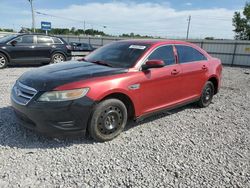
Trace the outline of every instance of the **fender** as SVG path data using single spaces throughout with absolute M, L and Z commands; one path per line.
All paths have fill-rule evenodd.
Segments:
M 139 99 L 139 95 L 133 95 L 127 90 L 120 88 L 115 88 L 117 89 L 113 89 L 106 91 L 108 92 L 101 93 L 100 95 L 96 96 L 92 95 L 91 92 L 87 94 L 88 97 L 96 101 L 97 101 L 97 102 L 102 100 L 108 96 L 114 94 L 122 94 L 128 97 L 131 101 L 133 105 L 134 109 L 135 116 L 139 116 L 140 113 L 139 104 L 138 104 L 140 100 Z
M 56 49 L 52 51 L 51 51 L 50 55 L 51 57 L 56 53 L 60 53 L 64 55 L 66 59 L 67 56 L 64 52 Z
M 1 49 L 0 48 L 0 53 L 3 53 L 8 59 L 8 63 L 11 63 L 11 59 L 12 60 L 8 53 L 5 51 Z
M 115 88 L 117 89 L 112 89 L 100 94 L 101 95 L 97 96 L 98 97 L 94 99 L 98 101 L 99 101 L 108 96 L 109 95 L 116 93 L 120 93 L 125 95 L 129 97 L 134 104 L 134 100 L 132 95 L 130 95 L 130 94 L 127 90 L 119 88 Z

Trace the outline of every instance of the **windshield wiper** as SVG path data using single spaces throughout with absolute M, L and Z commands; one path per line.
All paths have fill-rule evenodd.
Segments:
M 95 60 L 97 61 L 88 61 L 95 64 L 102 65 L 110 67 L 114 67 L 112 65 L 100 60 Z

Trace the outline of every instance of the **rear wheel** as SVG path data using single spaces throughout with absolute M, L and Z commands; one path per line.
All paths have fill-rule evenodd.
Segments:
M 211 103 L 213 98 L 214 92 L 214 86 L 212 82 L 208 81 L 209 82 L 206 82 L 205 86 L 204 86 L 200 100 L 198 101 L 198 105 L 203 108 L 209 106 Z
M 7 67 L 8 61 L 7 57 L 3 54 L 1 52 L 0 55 L 0 69 L 2 69 L 6 67 Z
M 118 136 L 123 130 L 127 122 L 127 110 L 125 105 L 120 100 L 114 99 L 108 99 L 104 101 L 103 101 L 97 105 L 94 111 L 91 119 L 88 126 L 88 130 L 91 137 L 97 141 L 98 141 L 102 142 L 111 140 Z
M 64 62 L 66 59 L 64 55 L 60 53 L 57 53 L 53 54 L 53 55 L 51 59 L 51 64 L 54 64 Z

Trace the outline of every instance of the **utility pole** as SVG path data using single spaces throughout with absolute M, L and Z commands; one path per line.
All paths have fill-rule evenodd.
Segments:
M 86 24 L 84 19 L 84 36 L 86 33 L 85 32 L 86 28 Z
M 35 32 L 35 20 L 34 11 L 33 4 L 33 0 L 28 0 L 30 3 L 32 15 L 32 27 L 34 34 Z
M 190 39 L 189 38 L 190 27 L 191 21 L 191 15 L 189 15 L 188 20 L 188 26 L 187 31 L 186 40 Z

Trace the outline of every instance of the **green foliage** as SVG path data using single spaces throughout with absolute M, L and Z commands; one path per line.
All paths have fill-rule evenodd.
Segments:
M 247 2 L 244 9 L 243 14 L 243 16 L 240 12 L 236 12 L 234 13 L 233 22 L 233 26 L 236 28 L 234 29 L 235 35 L 235 39 L 238 40 L 250 40 L 250 2 Z
M 120 37 L 129 38 L 154 38 L 151 36 L 146 35 L 142 35 L 131 33 L 129 34 L 124 34 L 120 35 Z
M 101 31 L 92 29 L 88 29 L 84 31 L 83 29 L 77 29 L 73 27 L 71 29 L 65 28 L 52 28 L 51 31 L 48 31 L 49 34 L 54 35 L 85 35 L 83 34 L 89 35 L 93 35 L 110 36 Z M 23 28 L 18 32 L 23 33 L 32 33 L 33 30 L 30 28 Z M 14 32 L 13 29 L 1 29 L 0 27 L 0 31 L 5 32 Z M 44 33 L 46 32 L 40 29 L 36 29 L 36 33 Z
M 213 37 L 206 37 L 203 39 L 208 40 L 215 40 L 215 38 Z
M 48 33 L 51 35 L 88 35 L 97 36 L 95 35 L 102 36 L 112 36 L 107 34 L 102 31 L 92 29 L 88 29 L 84 31 L 83 29 L 77 29 L 74 27 L 70 28 L 72 29 L 64 28 L 52 28 L 50 32 L 49 30 Z M 129 34 L 124 34 L 120 35 L 120 37 L 135 38 L 153 38 L 152 36 L 135 34 L 136 33 L 131 33 Z M 30 28 L 23 28 L 18 32 L 23 33 L 31 33 L 34 31 Z M 0 31 L 10 32 L 14 32 L 13 29 L 1 29 L 0 27 Z M 36 29 L 36 33 L 44 33 L 46 32 L 40 29 Z
M 0 27 L 0 31 L 5 32 L 14 32 L 13 29 L 1 29 Z
M 85 35 L 83 34 L 90 35 L 96 35 L 107 36 L 107 34 L 106 34 L 102 31 L 90 29 L 85 30 L 85 31 L 82 29 L 77 29 L 73 27 L 71 29 L 63 28 L 52 28 L 52 30 L 48 32 L 50 33 L 48 34 L 55 35 Z M 46 32 L 41 30 L 41 29 L 36 29 L 36 32 L 39 33 L 43 33 Z

